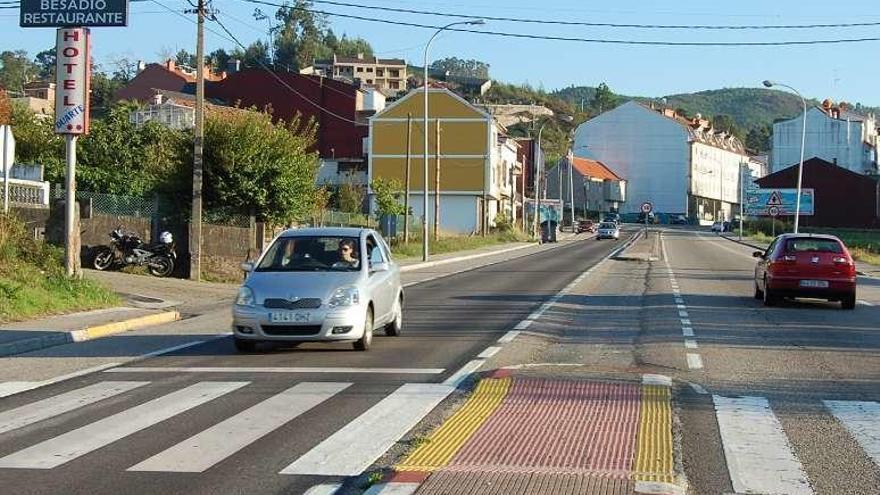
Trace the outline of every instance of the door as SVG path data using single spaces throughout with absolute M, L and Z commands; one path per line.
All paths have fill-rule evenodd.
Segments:
M 387 259 L 376 237 L 372 234 L 368 234 L 366 238 L 366 249 L 368 264 L 368 282 L 374 307 L 374 319 L 376 326 L 386 323 L 389 320 L 392 307 L 393 299 L 396 295 L 392 295 L 392 271 Z M 388 268 L 384 271 L 374 271 L 374 265 L 383 264 Z
M 778 240 L 773 240 L 764 253 L 763 257 L 759 258 L 755 270 L 755 281 L 762 290 L 766 290 L 764 283 L 768 263 L 770 262 Z

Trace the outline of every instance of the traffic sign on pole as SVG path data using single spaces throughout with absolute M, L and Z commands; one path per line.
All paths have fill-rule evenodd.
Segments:
M 645 202 L 641 204 L 640 208 L 641 212 L 646 214 L 651 212 L 653 209 L 653 204 L 649 202 Z

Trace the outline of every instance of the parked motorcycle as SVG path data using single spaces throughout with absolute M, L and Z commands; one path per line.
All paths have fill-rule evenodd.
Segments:
M 159 242 L 147 245 L 136 234 L 127 232 L 120 227 L 110 233 L 111 240 L 109 246 L 100 246 L 96 249 L 92 264 L 93 268 L 100 270 L 105 270 L 132 265 L 145 266 L 152 275 L 159 277 L 167 277 L 173 272 L 177 258 L 172 233 L 165 231 L 159 237 Z

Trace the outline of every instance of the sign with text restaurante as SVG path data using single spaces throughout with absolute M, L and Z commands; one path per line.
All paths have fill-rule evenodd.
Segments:
M 129 7 L 129 0 L 20 0 L 20 27 L 63 27 L 67 26 L 106 27 L 122 27 L 127 26 Z
M 75 27 L 77 28 L 60 28 L 57 32 L 55 122 L 55 132 L 59 134 L 84 134 L 88 133 L 89 117 L 90 50 L 90 34 L 87 28 Z

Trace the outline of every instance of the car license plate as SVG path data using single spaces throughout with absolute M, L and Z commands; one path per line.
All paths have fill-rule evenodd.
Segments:
M 799 286 L 806 288 L 829 288 L 829 282 L 822 280 L 801 280 Z
M 274 323 L 305 323 L 310 321 L 310 314 L 303 312 L 291 312 L 274 312 L 270 313 L 270 321 Z

